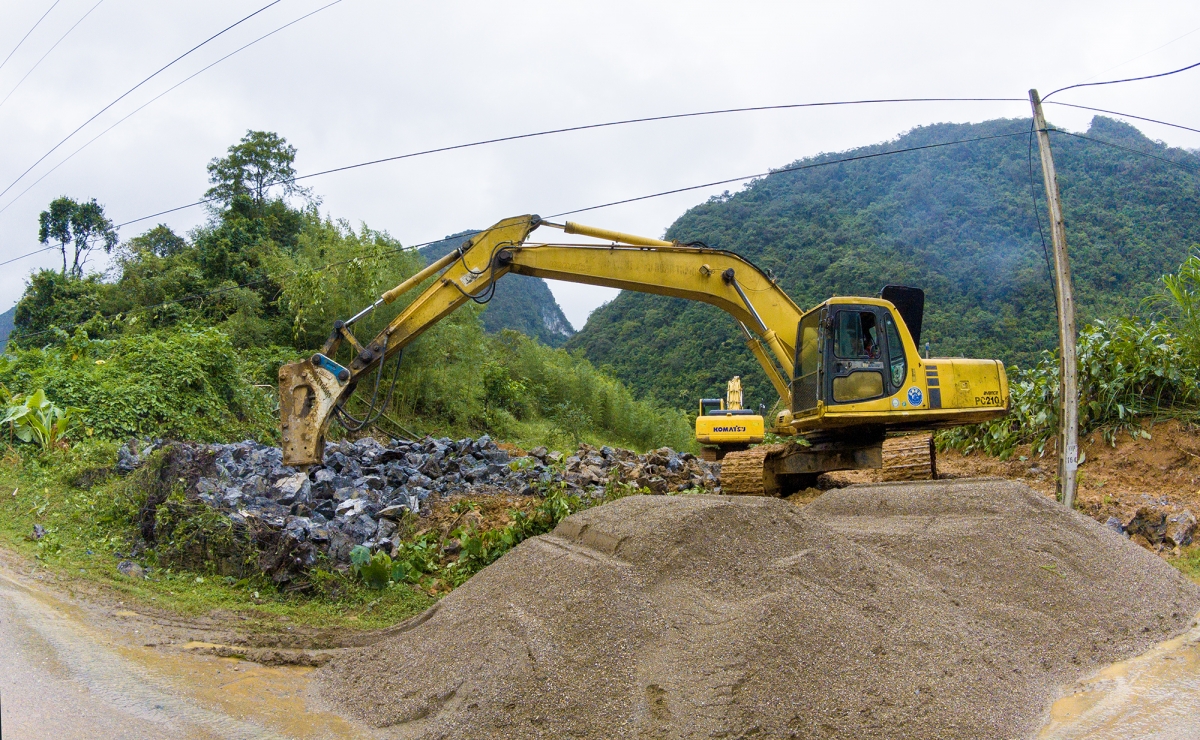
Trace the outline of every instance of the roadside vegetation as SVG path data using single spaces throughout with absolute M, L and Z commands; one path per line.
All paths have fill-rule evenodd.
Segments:
M 100 582 L 143 602 L 185 612 L 227 608 L 268 622 L 280 616 L 313 625 L 371 627 L 393 623 L 419 611 L 527 537 L 551 530 L 566 514 L 599 500 L 580 500 L 557 488 L 512 506 L 458 500 L 459 511 L 438 511 L 435 524 L 409 521 L 407 545 L 393 558 L 358 555 L 349 572 L 320 563 L 303 582 L 280 589 L 255 568 L 256 551 L 239 551 L 227 520 L 186 499 L 174 480 L 161 505 L 146 506 L 161 470 L 154 460 L 130 475 L 116 475 L 117 447 L 131 439 L 175 439 L 201 442 L 278 441 L 277 368 L 320 348 L 336 319 L 346 319 L 425 265 L 425 258 L 386 233 L 321 215 L 317 199 L 292 181 L 295 150 L 274 133 L 252 132 L 210 164 L 209 222 L 183 237 L 161 224 L 121 244 L 97 201 L 56 200 L 41 217 L 39 238 L 63 253 L 63 268 L 31 274 L 0 368 L 4 455 L 0 468 L 0 542 L 66 574 Z M 489 435 L 525 448 L 575 449 L 582 442 L 644 450 L 665 446 L 686 450 L 694 445 L 686 413 L 635 397 L 626 386 L 584 359 L 512 331 L 488 334 L 481 320 L 487 308 L 468 304 L 405 348 L 392 401 L 372 435 L 400 437 Z M 360 339 L 372 337 L 405 306 L 400 301 L 367 317 L 355 327 Z M 89 256 L 96 248 L 115 254 L 115 266 L 105 274 L 84 274 Z M 148 509 L 165 538 L 149 543 L 142 534 Z M 122 562 L 148 567 L 148 578 L 119 574 Z M 238 554 L 245 567 L 228 568 L 208 556 Z M 600 500 L 635 492 L 618 486 Z
M 1156 421 L 1172 418 L 1189 423 L 1200 423 L 1200 255 L 1192 255 L 1174 273 L 1162 277 L 1162 291 L 1145 299 L 1148 317 L 1096 321 L 1080 330 L 1078 342 L 1080 434 L 1099 432 L 1111 443 L 1117 434 L 1151 435 L 1147 428 Z M 1044 352 L 1031 368 L 1008 368 L 1011 402 L 1010 415 L 990 423 L 939 432 L 938 445 L 968 453 L 978 450 L 1001 459 L 1008 459 L 1021 445 L 1030 445 L 1034 455 L 1053 451 L 1059 423 L 1059 358 L 1056 352 Z

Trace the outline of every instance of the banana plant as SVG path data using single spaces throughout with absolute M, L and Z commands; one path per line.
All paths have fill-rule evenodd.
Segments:
M 48 399 L 43 389 L 39 389 L 24 401 L 8 408 L 6 415 L 0 422 L 9 424 L 11 432 L 22 442 L 35 443 L 44 450 L 62 444 L 72 424 L 76 422 L 83 409 L 75 407 L 60 408 Z M 19 401 L 20 395 L 12 400 Z

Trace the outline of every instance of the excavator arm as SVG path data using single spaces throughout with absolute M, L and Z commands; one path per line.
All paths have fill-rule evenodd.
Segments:
M 490 298 L 497 281 L 509 272 L 564 281 L 592 284 L 701 301 L 722 308 L 739 322 L 755 355 L 780 396 L 787 402 L 795 355 L 793 337 L 803 312 L 767 275 L 737 254 L 696 244 L 683 244 L 636 236 L 572 223 L 554 224 L 532 215 L 509 218 L 475 235 L 458 248 L 383 295 L 380 299 L 346 322 L 338 322 L 320 354 L 280 367 L 280 400 L 284 461 L 291 465 L 312 465 L 322 460 L 325 432 L 335 413 L 352 394 L 360 380 L 448 314 L 470 300 L 482 302 Z M 351 325 L 375 308 L 390 303 L 436 275 L 435 279 L 371 341 L 363 346 L 352 334 Z M 529 235 L 541 225 L 610 241 L 604 245 L 529 242 Z M 356 353 L 348 366 L 339 365 L 333 358 L 344 342 Z

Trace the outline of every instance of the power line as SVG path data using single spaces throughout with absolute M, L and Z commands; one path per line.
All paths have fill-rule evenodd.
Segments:
M 10 259 L 2 262 L 0 262 L 0 266 L 6 265 L 24 258 L 47 251 L 59 249 L 57 247 L 49 246 L 51 247 L 45 247 Z
M 267 38 L 301 21 L 334 5 L 339 4 L 342 0 L 333 1 L 265 34 L 218 59 L 170 87 L 109 126 L 70 154 L 28 186 L 0 209 L 0 213 L 4 212 L 34 187 L 64 164 L 73 158 L 93 143 L 126 120 L 182 85 L 214 66 Z
M 1090 83 L 1080 83 L 1057 89 L 1042 98 L 1043 102 L 1056 93 L 1075 88 L 1116 84 L 1165 77 L 1186 71 L 1200 66 L 1200 61 L 1182 68 L 1166 72 L 1137 77 Z
M 37 28 L 44 19 L 62 0 L 56 0 L 22 38 L 13 49 L 5 58 L 3 62 L 0 62 L 0 69 L 2 69 L 34 30 Z
M 1137 56 L 1100 71 L 1082 81 L 1085 82 L 1107 72 L 1143 58 L 1176 42 L 1193 34 L 1197 31 L 1200 31 L 1200 26 L 1188 32 L 1173 39 L 1157 47 Z
M 554 218 L 663 196 L 774 175 L 857 161 L 898 154 L 970 143 L 1025 135 L 1024 131 L 1014 133 L 986 136 L 949 142 L 945 142 L 861 155 L 778 169 L 765 172 L 674 189 L 554 214 L 547 218 Z
M 159 74 L 200 48 L 237 26 L 282 1 L 272 0 L 273 1 L 227 27 L 198 44 L 159 69 L 135 85 L 92 116 L 44 154 L 2 191 L 0 191 L 0 196 L 4 195 L 31 171 L 83 128 L 123 99 Z
M 1008 138 L 1025 135 L 1025 130 L 1012 133 L 973 138 L 854 156 L 776 170 L 764 173 L 723 180 L 705 184 L 671 190 L 558 213 L 547 217 L 552 218 L 605 208 L 626 203 L 654 198 L 676 193 L 767 176 L 898 154 L 989 140 Z M 98 317 L 107 320 L 122 315 L 135 315 L 173 304 L 199 299 L 266 282 L 271 278 L 262 278 L 201 293 L 184 296 L 120 314 Z M 412 251 L 443 241 L 444 237 L 406 247 L 402 246 L 397 251 Z M 359 258 L 351 258 L 330 263 L 316 269 L 315 272 L 322 272 L 336 266 L 348 263 Z M 50 333 L 52 329 L 48 329 L 17 337 L 25 339 Z M 491 230 L 485 229 L 459 235 L 464 237 L 477 235 Z M 57 327 L 65 331 L 79 326 L 87 322 L 79 322 L 65 327 Z
M 975 97 L 971 98 L 925 98 L 869 99 L 846 101 L 835 101 L 732 108 L 629 119 L 554 129 L 494 138 L 430 149 L 333 168 L 296 177 L 286 182 L 295 182 L 334 173 L 411 158 L 511 141 L 586 130 L 650 122 L 736 113 L 850 105 L 926 102 L 1025 102 L 1024 98 Z M 120 223 L 115 228 L 155 218 L 159 216 L 213 202 L 213 199 L 202 199 L 191 203 Z
M 1160 161 L 1191 172 L 1200 173 L 1200 167 L 1176 161 L 1141 150 L 1111 142 L 1101 139 L 1071 132 L 1060 129 L 1052 128 L 1047 131 L 1092 142 Z
M 25 74 L 21 79 L 0 102 L 1 108 L 7 101 L 50 53 L 81 23 L 97 8 L 105 1 L 99 0 L 95 4 L 52 45 Z
M 1054 101 L 1043 101 L 1043 103 L 1104 113 L 1150 122 L 1193 132 L 1200 133 L 1200 129 L 1190 127 L 1136 115 L 1091 107 Z

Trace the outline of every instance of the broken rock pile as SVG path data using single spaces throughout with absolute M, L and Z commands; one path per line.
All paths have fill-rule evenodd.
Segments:
M 273 554 L 261 565 L 279 581 L 289 580 L 315 564 L 321 553 L 337 564 L 348 564 L 350 551 L 358 544 L 391 553 L 399 546 L 398 523 L 408 513 L 427 517 L 434 502 L 457 496 L 533 495 L 559 482 L 575 495 L 601 497 L 610 481 L 642 487 L 660 495 L 694 488 L 719 492 L 719 466 L 699 460 L 693 455 L 663 448 L 641 455 L 627 450 L 583 445 L 569 457 L 542 447 L 514 457 L 485 435 L 477 439 L 428 439 L 418 442 L 392 440 L 387 446 L 372 438 L 328 444 L 322 464 L 303 471 L 284 465 L 281 449 L 248 440 L 234 444 L 179 445 L 189 458 L 203 462 L 188 493 L 231 519 L 239 530 L 254 532 L 256 541 L 269 544 Z M 118 469 L 132 471 L 155 445 L 140 446 L 132 442 L 119 451 Z

